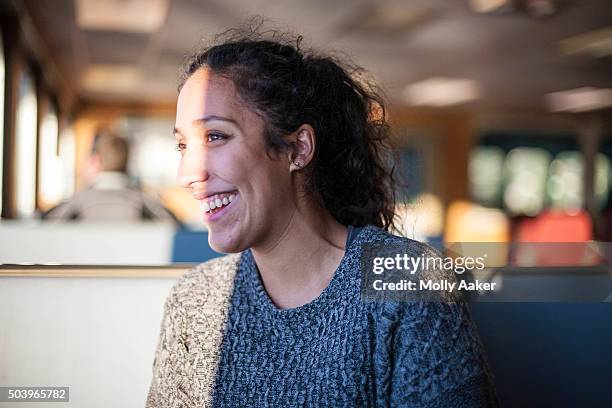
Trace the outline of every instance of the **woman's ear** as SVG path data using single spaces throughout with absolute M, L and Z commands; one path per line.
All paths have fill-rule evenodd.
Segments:
M 305 168 L 312 160 L 314 156 L 316 139 L 314 129 L 309 124 L 303 124 L 292 134 L 291 139 L 293 143 L 293 148 L 289 153 L 289 157 L 290 171 L 296 171 Z

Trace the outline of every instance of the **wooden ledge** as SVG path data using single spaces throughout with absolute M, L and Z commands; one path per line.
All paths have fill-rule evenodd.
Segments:
M 0 264 L 0 278 L 5 277 L 46 277 L 69 278 L 179 278 L 195 265 L 189 264 L 159 266 L 113 266 L 93 265 L 26 265 Z

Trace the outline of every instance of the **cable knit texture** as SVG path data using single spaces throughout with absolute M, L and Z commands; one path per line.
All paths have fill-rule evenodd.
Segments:
M 154 362 L 153 379 L 147 400 L 147 407 L 355 407 L 488 407 L 497 405 L 481 344 L 465 304 L 441 297 L 439 301 L 391 302 L 362 302 L 360 292 L 360 256 L 363 243 L 402 244 L 406 253 L 416 256 L 433 251 L 425 244 L 392 235 L 376 227 L 368 226 L 351 242 L 328 287 L 312 302 L 294 309 L 278 309 L 271 301 L 264 288 L 251 251 L 211 260 L 194 268 L 175 285 L 166 303 L 160 338 Z

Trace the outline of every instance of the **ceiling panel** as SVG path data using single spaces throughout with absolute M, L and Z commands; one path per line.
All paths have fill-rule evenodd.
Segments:
M 84 39 L 87 45 L 88 62 L 92 64 L 139 64 L 150 42 L 150 36 L 145 34 L 121 32 L 93 31 L 82 31 Z

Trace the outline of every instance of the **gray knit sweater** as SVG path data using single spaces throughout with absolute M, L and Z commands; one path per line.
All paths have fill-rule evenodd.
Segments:
M 345 254 L 328 287 L 312 302 L 297 308 L 282 310 L 275 306 L 266 293 L 250 250 L 203 263 L 186 274 L 175 286 L 167 299 L 159 343 L 154 362 L 153 378 L 146 407 L 354 407 L 481 407 L 496 406 L 495 397 L 479 340 L 465 304 L 458 302 L 362 302 L 360 294 L 360 272 L 359 261 L 362 245 L 367 242 L 403 243 L 407 253 L 422 254 L 427 248 L 424 244 L 391 235 L 376 227 L 364 227 L 347 248 Z

